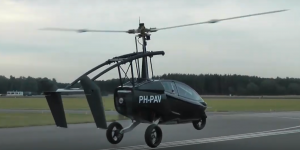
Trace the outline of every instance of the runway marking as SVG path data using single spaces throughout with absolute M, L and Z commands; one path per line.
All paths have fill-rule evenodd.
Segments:
M 300 118 L 290 117 L 279 117 L 279 118 L 292 119 L 300 120 Z
M 103 149 L 100 150 L 131 150 L 150 149 L 160 149 L 174 147 L 192 145 L 201 144 L 205 143 L 209 143 L 225 141 L 235 140 L 251 138 L 261 137 L 278 135 L 291 134 L 296 133 L 300 133 L 300 129 L 290 130 L 286 130 L 288 129 L 299 128 L 300 126 L 294 126 L 296 127 L 292 127 L 279 129 L 267 131 L 257 132 L 252 133 L 242 134 L 233 135 L 216 137 L 208 138 L 195 139 L 189 140 L 177 141 L 161 143 L 157 148 L 150 148 L 146 145 L 140 145 L 124 147 L 115 148 Z
M 284 130 L 298 128 L 300 128 L 300 124 L 299 126 L 296 126 L 284 128 L 272 130 L 265 131 L 259 132 L 255 132 L 253 133 L 257 133 L 270 132 L 279 131 Z
M 238 114 L 234 114 L 218 115 L 213 115 L 209 117 L 211 118 L 223 116 L 230 117 L 253 117 L 268 118 L 278 118 L 289 119 L 300 120 L 300 118 L 294 117 L 277 116 L 271 116 L 269 115 L 273 115 L 277 113 L 281 113 L 279 112 L 272 112 L 268 113 L 269 112 L 265 113 L 252 113 Z M 259 114 L 258 115 L 258 116 L 255 115 Z M 296 112 L 298 112 L 297 110 Z

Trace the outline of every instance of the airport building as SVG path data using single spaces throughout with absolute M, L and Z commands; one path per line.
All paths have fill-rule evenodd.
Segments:
M 7 91 L 6 96 L 23 96 L 24 92 L 23 94 L 23 91 Z
M 18 91 L 7 91 L 6 96 L 32 96 L 32 92 L 28 92 Z

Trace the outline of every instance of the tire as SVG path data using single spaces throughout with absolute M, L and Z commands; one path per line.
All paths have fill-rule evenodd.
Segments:
M 197 130 L 201 130 L 205 127 L 206 123 L 206 118 L 203 118 L 197 121 L 194 121 L 192 122 L 195 129 Z
M 155 148 L 156 147 L 161 143 L 162 139 L 162 131 L 160 127 L 154 124 L 153 124 L 149 126 L 148 126 L 145 132 L 145 141 L 148 146 L 152 148 Z M 155 138 L 155 142 L 151 141 L 154 139 L 152 138 Z M 156 135 L 156 136 L 153 134 L 155 131 Z
M 112 144 L 118 144 L 123 138 L 123 134 L 120 134 L 120 132 L 123 128 L 121 124 L 117 122 L 114 122 L 109 125 L 107 130 L 106 131 L 106 136 L 108 141 Z M 117 128 L 114 130 L 112 129 Z M 114 132 L 114 136 L 113 134 Z

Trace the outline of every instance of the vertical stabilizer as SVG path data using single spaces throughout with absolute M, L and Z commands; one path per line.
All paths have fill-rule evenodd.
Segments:
M 57 92 L 44 92 L 47 102 L 51 111 L 51 112 L 56 124 L 56 126 L 61 127 L 67 128 L 67 123 L 66 119 L 63 105 L 62 100 L 61 93 Z
M 80 80 L 80 82 L 81 84 L 85 94 L 90 108 L 95 122 L 98 129 L 99 128 L 106 129 L 107 127 L 106 120 L 102 98 L 100 89 L 89 77 L 85 76 L 83 76 Z

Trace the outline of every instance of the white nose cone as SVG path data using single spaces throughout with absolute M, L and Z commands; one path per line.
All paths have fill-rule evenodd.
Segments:
M 123 104 L 124 101 L 123 98 L 119 98 L 119 103 L 122 104 Z

